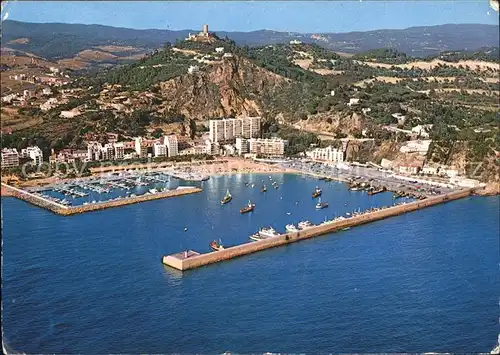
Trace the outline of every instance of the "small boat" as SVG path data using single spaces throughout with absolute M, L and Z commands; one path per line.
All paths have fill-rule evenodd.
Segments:
M 285 228 L 287 232 L 294 233 L 294 232 L 298 232 L 299 230 L 295 225 L 291 224 L 287 224 Z
M 290 215 L 291 215 L 291 212 L 288 212 L 285 214 Z
M 321 201 L 321 197 L 320 197 L 317 204 L 316 205 L 316 209 L 322 209 L 328 207 L 328 203 L 327 202 L 323 202 Z
M 317 185 L 316 188 L 314 192 L 312 193 L 312 197 L 315 198 L 321 196 L 322 192 L 322 191 Z
M 341 230 L 345 231 L 351 229 L 351 227 L 346 227 Z
M 189 230 L 188 229 L 187 227 L 185 228 L 184 229 L 185 232 Z
M 314 226 L 313 225 L 310 221 L 305 220 L 307 221 L 302 221 L 298 223 L 298 228 L 301 230 Z
M 244 207 L 240 209 L 240 213 L 242 214 L 250 212 L 254 210 L 255 206 L 255 204 L 252 204 L 250 200 L 249 200 L 247 205 Z
M 261 192 L 266 192 L 267 190 L 266 186 L 264 184 L 261 189 Z
M 262 240 L 267 238 L 261 236 L 261 235 L 258 234 L 260 233 L 256 233 L 254 234 L 250 236 L 249 235 L 249 239 L 254 240 L 252 241 L 257 241 Z
M 248 187 L 249 186 L 249 182 L 245 182 L 245 187 Z
M 261 230 L 257 233 L 261 236 L 265 238 L 269 238 L 281 235 L 274 229 L 275 228 L 269 227 L 267 228 L 261 228 Z
M 221 201 L 221 205 L 225 204 L 231 201 L 232 200 L 232 196 L 229 191 L 228 189 L 226 193 L 226 194 Z
M 212 250 L 216 251 L 223 250 L 224 248 L 224 246 L 222 244 L 220 238 L 219 241 L 214 240 L 209 244 Z
M 255 184 L 252 183 L 251 186 L 253 189 L 255 186 Z

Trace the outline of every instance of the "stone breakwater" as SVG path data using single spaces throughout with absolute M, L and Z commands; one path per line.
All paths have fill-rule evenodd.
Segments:
M 285 234 L 263 240 L 241 244 L 218 251 L 201 254 L 194 251 L 190 251 L 164 256 L 162 261 L 166 265 L 182 271 L 196 268 L 213 263 L 234 258 L 267 249 L 283 245 L 341 230 L 344 228 L 351 227 L 379 220 L 432 206 L 449 201 L 458 199 L 469 196 L 473 193 L 473 189 L 467 189 L 458 191 L 405 204 L 387 208 L 373 212 L 330 223 L 312 227 L 298 232 Z
M 9 195 L 33 204 L 33 205 L 47 209 L 57 214 L 65 216 L 100 210 L 132 204 L 148 201 L 185 195 L 194 193 L 198 193 L 203 190 L 195 187 L 191 188 L 184 188 L 163 192 L 159 192 L 154 194 L 144 195 L 106 202 L 106 201 L 93 204 L 84 205 L 80 206 L 68 207 L 35 195 L 8 185 L 2 184 L 2 188 L 8 191 Z

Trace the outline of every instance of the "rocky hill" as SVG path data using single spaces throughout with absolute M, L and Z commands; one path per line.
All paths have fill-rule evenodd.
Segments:
M 221 117 L 247 115 L 263 115 L 262 93 L 271 93 L 279 88 L 289 84 L 290 80 L 259 67 L 252 63 L 247 59 L 238 56 L 234 56 L 209 66 L 203 72 L 182 75 L 159 84 L 159 92 L 164 102 L 159 106 L 162 110 L 169 110 L 180 113 L 187 117 L 194 119 L 205 119 L 209 117 Z

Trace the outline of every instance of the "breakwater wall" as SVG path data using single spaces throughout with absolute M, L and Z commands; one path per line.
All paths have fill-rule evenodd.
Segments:
M 198 193 L 203 190 L 195 187 L 191 188 L 184 188 L 163 192 L 159 192 L 155 194 L 144 195 L 117 200 L 107 201 L 91 204 L 79 206 L 68 207 L 35 195 L 26 191 L 4 184 L 1 186 L 9 191 L 9 195 L 33 204 L 33 205 L 47 209 L 59 215 L 68 216 L 88 212 L 95 211 L 132 204 L 159 199 L 181 196 L 194 193 Z
M 439 196 L 429 198 L 372 212 L 335 222 L 312 227 L 298 232 L 285 234 L 263 240 L 252 242 L 242 244 L 218 251 L 201 254 L 196 253 L 192 256 L 183 257 L 181 253 L 164 256 L 162 260 L 164 264 L 180 270 L 187 270 L 249 254 L 263 250 L 334 232 L 347 227 L 351 227 L 414 211 L 449 201 L 458 199 L 469 196 L 473 193 L 474 189 L 466 189 Z

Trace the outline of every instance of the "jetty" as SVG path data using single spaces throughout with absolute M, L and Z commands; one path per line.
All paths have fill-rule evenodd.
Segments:
M 6 184 L 2 183 L 2 189 L 5 189 L 8 195 L 23 200 L 32 204 L 49 210 L 59 215 L 67 216 L 116 207 L 148 201 L 166 198 L 181 196 L 201 192 L 202 189 L 190 186 L 180 186 L 176 189 L 158 192 L 153 194 L 147 194 L 136 196 L 99 202 L 78 206 L 68 206 L 55 202 L 31 192 L 26 191 Z
M 394 206 L 340 220 L 311 227 L 297 232 L 282 234 L 278 236 L 242 244 L 226 248 L 222 250 L 205 253 L 201 253 L 191 250 L 164 256 L 162 260 L 163 264 L 181 271 L 198 268 L 207 265 L 268 249 L 335 232 L 347 228 L 372 222 L 414 211 L 469 196 L 474 192 L 474 189 L 466 189 L 411 202 Z

